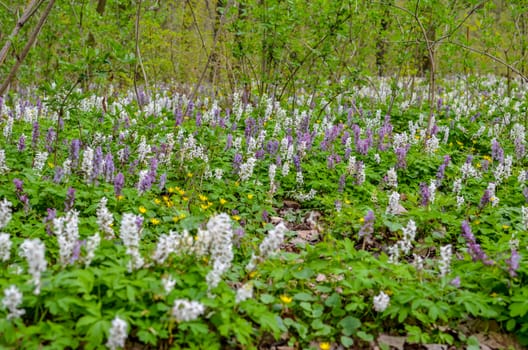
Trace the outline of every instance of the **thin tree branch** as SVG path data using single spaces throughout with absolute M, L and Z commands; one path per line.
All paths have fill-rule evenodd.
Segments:
M 0 53 L 0 66 L 4 63 L 11 46 L 14 39 L 18 34 L 21 29 L 25 24 L 34 14 L 37 10 L 42 4 L 44 0 L 32 0 L 30 4 L 27 6 L 22 15 L 18 20 L 14 28 L 9 36 Z
M 528 77 L 516 68 L 500 58 L 493 55 L 487 52 L 468 46 L 463 44 L 459 42 L 451 41 L 446 41 L 446 43 L 454 45 L 462 48 L 469 51 L 483 55 L 498 63 L 499 63 L 506 67 L 518 75 L 526 82 L 528 82 Z
M 52 8 L 56 0 L 50 0 L 50 1 L 41 16 L 36 26 L 30 36 L 19 57 L 1 86 L 0 87 L 0 96 L 2 96 L 11 82 L 15 76 L 23 61 L 29 52 L 34 43 Z

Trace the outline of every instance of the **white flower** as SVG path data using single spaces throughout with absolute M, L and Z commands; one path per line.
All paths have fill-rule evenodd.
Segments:
M 47 261 L 45 259 L 45 245 L 40 241 L 41 240 L 37 238 L 32 240 L 26 239 L 20 246 L 20 250 L 19 255 L 27 260 L 29 273 L 32 275 L 32 279 L 35 286 L 34 294 L 39 294 L 41 284 L 40 280 L 42 272 L 46 270 L 47 265 Z
M 96 222 L 99 228 L 99 230 L 105 234 L 105 238 L 109 239 L 114 238 L 114 232 L 112 227 L 114 219 L 110 211 L 106 208 L 107 200 L 105 197 L 102 197 L 100 201 L 96 212 L 97 218 Z
M 436 191 L 436 182 L 433 180 L 431 180 L 429 187 L 428 185 L 429 195 L 429 200 L 431 204 L 435 201 Z
M 241 164 L 240 169 L 240 180 L 244 182 L 245 181 L 246 181 L 252 176 L 255 165 L 257 160 L 253 157 L 250 157 L 245 163 Z
M 426 142 L 425 148 L 425 152 L 430 155 L 434 154 L 438 149 L 439 145 L 439 141 L 437 137 L 434 135 L 432 135 Z
M 190 301 L 186 299 L 177 299 L 174 303 L 172 310 L 172 315 L 177 322 L 184 322 L 191 321 L 196 319 L 205 312 L 205 306 L 198 302 L 194 301 Z
M 227 214 L 223 213 L 210 219 L 207 225 L 207 230 L 210 234 L 212 239 L 210 248 L 211 254 L 211 261 L 213 268 L 206 277 L 206 280 L 210 289 L 215 288 L 220 281 L 221 275 L 227 271 L 231 267 L 231 263 L 234 257 L 232 246 L 233 234 L 231 220 Z
M 10 258 L 10 253 L 12 245 L 12 243 L 10 239 L 10 235 L 6 233 L 0 233 L 0 260 L 4 261 L 4 262 L 9 260 Z
M 383 312 L 388 306 L 390 302 L 390 297 L 382 291 L 378 294 L 378 295 L 373 298 L 374 310 L 378 312 Z
M 4 200 L 0 202 L 0 229 L 5 227 L 10 221 L 12 217 L 12 214 L 11 209 L 12 203 L 4 198 Z
M 131 259 L 128 266 L 129 272 L 140 268 L 144 265 L 144 261 L 140 254 L 139 250 L 140 232 L 140 225 L 142 218 L 133 214 L 128 213 L 124 213 L 122 217 L 121 225 L 120 230 L 120 237 L 124 244 L 127 249 L 127 254 L 130 255 Z
M 397 188 L 398 186 L 398 179 L 397 174 L 394 168 L 390 168 L 387 173 L 387 181 L 386 181 L 388 186 L 393 188 Z
M 526 230 L 528 230 L 528 207 L 526 207 L 522 206 L 521 209 L 522 217 L 522 221 Z
M 99 234 L 97 231 L 95 234 L 91 236 L 87 239 L 86 248 L 86 254 L 84 258 L 84 262 L 86 266 L 89 266 L 95 256 L 95 252 L 98 247 L 99 247 L 101 239 Z
M 22 294 L 15 285 L 11 285 L 11 286 L 4 290 L 4 299 L 2 300 L 2 304 L 9 312 L 7 316 L 8 320 L 19 317 L 25 314 L 25 310 L 18 308 L 24 299 Z
M 439 263 L 440 275 L 443 277 L 447 275 L 449 273 L 452 254 L 451 245 L 447 245 L 440 248 L 440 253 L 441 259 Z
M 123 320 L 116 316 L 112 322 L 112 325 L 109 331 L 109 336 L 107 341 L 106 346 L 112 350 L 114 350 L 120 347 L 124 347 L 127 336 L 127 323 Z
M 453 192 L 459 195 L 462 188 L 462 180 L 459 178 L 453 182 Z
M 74 210 L 67 211 L 66 217 L 61 217 L 53 219 L 54 228 L 54 232 L 57 237 L 57 239 L 59 246 L 59 256 L 61 265 L 65 266 L 73 262 L 75 248 L 78 243 L 79 237 L 78 225 L 79 221 L 78 216 L 78 212 Z
M 284 239 L 285 232 L 288 230 L 283 222 L 280 222 L 275 228 L 270 230 L 265 238 L 261 243 L 259 247 L 260 256 L 264 258 L 270 256 L 278 250 Z
M 37 152 L 35 155 L 33 166 L 33 169 L 38 173 L 40 173 L 43 169 L 46 161 L 48 157 L 48 153 L 46 152 Z
M 465 202 L 465 200 L 463 196 L 458 196 L 456 197 L 457 203 L 457 209 L 460 209 L 461 207 Z
M 237 290 L 237 291 L 235 299 L 235 303 L 237 304 L 253 297 L 253 287 L 252 283 L 247 283 L 243 285 Z
M 399 213 L 399 202 L 400 196 L 398 192 L 392 192 L 389 197 L 389 204 L 387 208 L 386 209 L 386 213 L 388 214 L 392 214 L 394 215 Z
M 1 149 L 0 152 L 0 174 L 4 174 L 8 172 L 10 170 L 8 166 L 6 165 L 5 150 Z
M 167 294 L 168 294 L 173 290 L 176 283 L 176 280 L 172 278 L 173 277 L 169 275 L 167 278 L 167 276 L 163 276 L 162 279 L 162 285 L 166 293 Z
M 84 174 L 84 180 L 89 181 L 92 174 L 93 168 L 94 155 L 94 151 L 91 147 L 87 147 L 83 154 L 83 158 L 81 166 L 82 171 Z

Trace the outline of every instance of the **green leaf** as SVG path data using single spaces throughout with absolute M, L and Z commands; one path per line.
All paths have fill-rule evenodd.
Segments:
M 345 347 L 350 347 L 354 344 L 354 340 L 351 338 L 347 336 L 341 336 L 340 338 L 341 344 Z
M 358 319 L 352 316 L 348 316 L 344 318 L 337 324 L 342 328 L 342 332 L 345 336 L 349 336 L 354 334 L 357 329 L 361 326 L 361 321 Z
M 292 274 L 295 278 L 300 280 L 304 280 L 308 279 L 314 275 L 314 271 L 312 269 L 308 268 L 305 268 L 299 271 L 293 271 Z
M 325 304 L 326 306 L 331 307 L 335 307 L 340 305 L 341 303 L 341 298 L 339 294 L 337 293 L 333 293 L 331 296 L 326 299 Z
M 363 331 L 358 331 L 356 335 L 357 337 L 366 342 L 371 342 L 375 339 L 374 338 L 372 334 L 369 334 Z
M 260 296 L 260 300 L 265 304 L 270 304 L 274 302 L 275 301 L 275 297 L 273 295 L 267 294 L 263 294 Z
M 295 294 L 293 297 L 294 300 L 305 301 L 312 301 L 316 300 L 316 297 L 313 295 L 305 292 L 302 292 Z

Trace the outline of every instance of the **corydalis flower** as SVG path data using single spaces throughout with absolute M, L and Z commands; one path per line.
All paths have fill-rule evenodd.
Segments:
M 114 238 L 114 231 L 112 227 L 114 219 L 111 213 L 106 206 L 107 202 L 107 198 L 102 197 L 100 201 L 96 212 L 97 216 L 97 220 L 96 222 L 98 226 L 100 231 L 104 233 L 106 239 L 110 239 Z
M 484 264 L 489 265 L 493 264 L 493 261 L 489 260 L 487 256 L 484 252 L 480 246 L 476 241 L 475 237 L 472 233 L 468 221 L 463 221 L 461 225 L 462 232 L 462 236 L 466 239 L 468 250 L 468 252 L 474 261 L 481 260 Z
M 517 276 L 517 275 L 516 271 L 519 269 L 520 265 L 521 257 L 517 250 L 513 248 L 511 250 L 511 254 L 510 258 L 506 260 L 507 266 L 508 264 L 508 269 L 509 273 L 512 278 Z
M 2 300 L 2 304 L 8 311 L 7 319 L 10 320 L 16 318 L 18 318 L 26 313 L 24 309 L 19 309 L 20 304 L 22 304 L 23 299 L 23 295 L 15 285 L 12 285 L 4 290 L 4 299 Z
M 77 247 L 79 239 L 79 233 L 78 226 L 79 220 L 77 211 L 73 210 L 66 213 L 66 217 L 62 217 L 53 219 L 54 230 L 59 246 L 59 253 L 61 265 L 65 266 L 77 260 L 78 256 L 75 251 Z
M 186 322 L 191 321 L 196 319 L 205 312 L 205 306 L 197 301 L 190 301 L 186 299 L 177 299 L 174 303 L 172 310 L 172 315 L 177 322 Z
M 447 245 L 440 248 L 440 253 L 441 259 L 439 263 L 440 275 L 443 277 L 447 275 L 449 273 L 450 269 L 451 260 L 452 254 L 451 245 Z
M 124 347 L 127 336 L 127 323 L 120 318 L 116 316 L 112 322 L 112 325 L 109 332 L 109 336 L 106 345 L 108 347 L 112 350 L 114 350 L 120 347 Z
M 12 203 L 4 198 L 0 203 L 0 229 L 4 228 L 10 221 L 12 217 L 11 209 Z
M 261 243 L 259 247 L 259 255 L 252 254 L 250 261 L 247 265 L 246 268 L 247 271 L 254 271 L 257 262 L 261 261 L 267 257 L 272 255 L 278 250 L 284 239 L 284 236 L 287 229 L 283 222 L 281 222 L 273 229 L 269 231 L 267 236 Z
M 232 229 L 231 220 L 227 214 L 223 213 L 210 219 L 207 225 L 207 230 L 210 234 L 212 239 L 210 248 L 211 254 L 211 264 L 213 265 L 213 269 L 206 275 L 206 280 L 210 289 L 214 288 L 219 284 L 222 274 L 226 272 L 230 267 L 234 256 L 232 249 L 233 232 Z
M 72 208 L 73 210 L 75 199 L 75 194 L 76 190 L 72 187 L 69 187 L 67 191 L 66 198 L 64 205 L 65 207 L 64 211 L 67 212 L 69 212 Z
M 237 289 L 237 291 L 235 299 L 235 303 L 237 304 L 244 301 L 252 298 L 253 296 L 253 285 L 250 281 Z
M 390 302 L 390 297 L 382 291 L 379 294 L 373 298 L 373 302 L 374 310 L 377 312 L 383 312 L 388 306 Z
M 38 238 L 33 240 L 26 239 L 20 246 L 20 250 L 19 255 L 27 260 L 29 273 L 32 275 L 32 280 L 35 286 L 34 294 L 40 294 L 41 278 L 41 274 L 46 270 L 47 264 L 45 257 L 45 245 Z
M 99 246 L 101 240 L 100 236 L 98 232 L 95 233 L 95 234 L 89 237 L 86 241 L 86 254 L 84 258 L 84 262 L 85 266 L 89 266 L 94 258 L 95 256 L 95 252 Z
M 373 210 L 369 210 L 367 214 L 363 219 L 363 224 L 358 233 L 359 237 L 368 236 L 369 236 L 373 233 L 374 229 L 374 224 L 375 218 Z
M 126 251 L 131 259 L 128 266 L 129 272 L 140 268 L 144 265 L 144 261 L 139 252 L 140 230 L 142 218 L 133 214 L 128 213 L 124 213 L 122 218 L 120 230 L 120 237 L 124 244 L 127 249 Z
M 10 259 L 10 255 L 12 244 L 11 240 L 10 239 L 10 235 L 6 233 L 0 233 L 0 260 L 5 262 L 9 260 Z
M 392 192 L 389 197 L 389 204 L 387 208 L 386 209 L 386 213 L 389 214 L 395 215 L 400 213 L 400 207 L 399 202 L 400 196 L 398 192 Z

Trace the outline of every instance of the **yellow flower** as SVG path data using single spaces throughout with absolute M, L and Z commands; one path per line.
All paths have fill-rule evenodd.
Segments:
M 247 197 L 249 200 L 253 199 L 254 195 L 252 194 L 248 194 Z
M 187 177 L 191 178 L 193 175 L 191 172 L 188 172 L 187 175 Z
M 345 198 L 345 203 L 348 204 L 352 203 L 351 202 L 350 200 L 346 199 Z
M 207 204 L 201 204 L 200 206 L 202 210 L 206 210 L 208 208 Z
M 123 195 L 119 195 L 115 198 L 119 201 L 120 201 L 124 199 L 124 196 Z
M 177 223 L 179 221 L 179 217 L 177 216 L 175 216 L 172 218 L 173 222 Z
M 161 200 L 157 198 L 155 200 L 154 198 L 154 202 L 157 206 L 158 205 L 161 203 Z
M 253 271 L 249 273 L 249 277 L 252 278 L 253 278 L 257 275 L 257 271 Z
M 284 294 L 280 296 L 280 299 L 284 304 L 288 304 L 292 302 L 292 298 Z
M 365 221 L 364 217 L 362 217 L 358 220 L 362 223 Z
M 140 206 L 139 208 L 139 212 L 142 214 L 144 214 L 148 211 L 147 210 L 144 206 Z
M 48 162 L 48 166 L 53 169 L 55 165 L 51 162 Z
M 201 201 L 206 201 L 209 199 L 207 197 L 201 194 L 200 193 L 199 198 Z
M 225 205 L 227 202 L 227 200 L 223 199 L 222 197 L 219 202 L 220 202 L 220 205 Z
M 174 191 L 175 191 L 173 187 L 169 187 L 168 190 L 169 193 L 174 193 Z
M 156 218 L 151 218 L 150 221 L 153 225 L 158 225 L 160 222 L 160 220 Z
M 511 227 L 508 225 L 502 225 L 502 228 L 505 230 L 507 230 Z
M 183 201 L 188 201 L 189 198 L 187 197 L 182 197 Z
M 232 215 L 232 219 L 236 221 L 238 221 L 242 218 L 238 215 L 234 215 L 233 217 Z
M 181 213 L 179 216 L 180 219 L 184 219 L 186 216 L 186 214 L 185 213 Z
M 331 346 L 329 342 L 321 342 L 319 345 L 320 350 L 330 350 Z
M 460 146 L 464 145 L 463 144 L 462 142 L 457 140 L 456 143 Z

